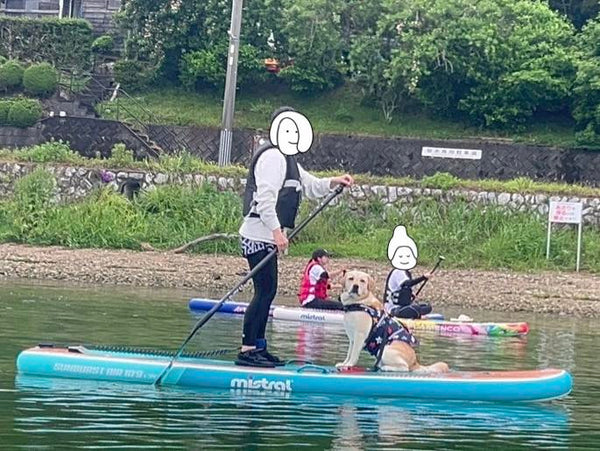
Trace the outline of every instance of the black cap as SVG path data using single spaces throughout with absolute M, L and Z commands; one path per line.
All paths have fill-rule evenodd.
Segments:
M 329 252 L 324 249 L 318 249 L 314 251 L 312 255 L 312 259 L 315 260 L 321 257 L 325 256 L 329 257 L 330 256 Z
M 282 106 L 274 111 L 271 116 L 271 122 L 281 113 L 289 111 L 293 112 L 297 111 L 292 107 L 288 106 Z

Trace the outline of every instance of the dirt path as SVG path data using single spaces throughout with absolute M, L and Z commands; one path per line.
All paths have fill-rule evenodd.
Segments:
M 239 257 L 212 255 L 198 255 L 94 249 L 76 250 L 54 247 L 33 247 L 3 243 L 0 247 L 0 277 L 61 280 L 88 283 L 157 287 L 192 288 L 200 290 L 217 290 L 225 292 L 240 280 L 246 269 L 245 260 Z M 437 307 L 442 306 L 472 307 L 500 311 L 523 311 L 573 315 L 580 317 L 600 317 L 600 276 L 586 273 L 563 272 L 519 273 L 504 271 L 448 270 L 441 269 L 423 292 Z M 292 296 L 297 292 L 300 275 L 306 259 L 286 258 L 280 259 L 280 283 L 279 294 Z M 336 267 L 342 267 L 366 270 L 376 278 L 379 294 L 390 267 L 385 264 L 361 260 L 335 259 Z M 416 268 L 415 274 L 421 274 L 425 268 Z

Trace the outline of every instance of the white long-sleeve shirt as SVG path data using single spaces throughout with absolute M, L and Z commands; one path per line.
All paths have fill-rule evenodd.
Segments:
M 276 212 L 276 206 L 278 194 L 285 180 L 287 166 L 285 156 L 276 148 L 265 150 L 258 160 L 255 166 L 255 179 L 257 188 L 254 197 L 256 204 L 256 213 L 261 217 L 257 218 L 246 216 L 239 230 L 241 236 L 250 240 L 274 243 L 272 231 L 281 227 Z M 303 193 L 308 199 L 315 199 L 326 196 L 331 190 L 330 186 L 331 178 L 317 178 L 306 171 L 298 164 L 299 172 Z

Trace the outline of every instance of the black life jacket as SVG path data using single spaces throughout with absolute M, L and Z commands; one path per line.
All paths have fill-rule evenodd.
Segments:
M 300 177 L 298 165 L 294 156 L 286 155 L 286 173 L 284 183 L 278 193 L 276 207 L 276 212 L 281 226 L 292 229 L 295 225 L 295 219 L 297 215 L 302 196 Z M 257 188 L 255 176 L 255 167 L 258 160 L 265 151 L 274 147 L 269 140 L 257 149 L 253 158 L 251 164 L 247 178 L 244 196 L 243 211 L 243 215 L 246 216 L 259 218 L 256 208 L 257 202 L 253 199 Z
M 411 304 L 413 300 L 412 284 L 408 283 L 403 283 L 399 289 L 393 292 L 389 286 L 389 281 L 392 274 L 395 270 L 392 270 L 388 275 L 384 289 L 385 297 L 385 302 L 391 302 L 396 305 L 402 306 L 406 306 Z M 409 270 L 405 270 L 406 275 L 408 276 L 408 280 L 406 282 L 412 281 L 412 275 Z

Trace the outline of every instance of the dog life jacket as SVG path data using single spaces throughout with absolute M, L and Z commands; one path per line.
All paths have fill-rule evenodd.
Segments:
M 380 347 L 385 346 L 394 341 L 402 341 L 408 344 L 412 347 L 416 347 L 418 343 L 417 339 L 410 333 L 406 327 L 383 312 L 366 305 L 360 304 L 352 304 L 344 308 L 344 312 L 355 311 L 364 311 L 371 317 L 372 322 L 371 330 L 365 342 L 364 349 L 374 356 L 379 357 Z
M 309 295 L 314 295 L 314 298 L 323 299 L 327 299 L 327 291 L 329 287 L 328 278 L 321 277 L 314 285 L 310 279 L 310 272 L 315 265 L 319 263 L 311 259 L 304 271 L 299 294 L 298 296 L 300 304 L 304 304 Z
M 294 228 L 296 215 L 297 215 L 301 199 L 301 188 L 300 175 L 298 165 L 294 156 L 286 155 L 286 173 L 284 183 L 278 193 L 276 207 L 277 216 L 282 227 L 290 228 Z M 258 218 L 260 217 L 256 210 L 257 203 L 254 198 L 257 188 L 255 176 L 255 169 L 257 161 L 265 151 L 275 147 L 268 141 L 259 147 L 256 151 L 251 164 L 247 178 L 243 202 L 243 215 Z

